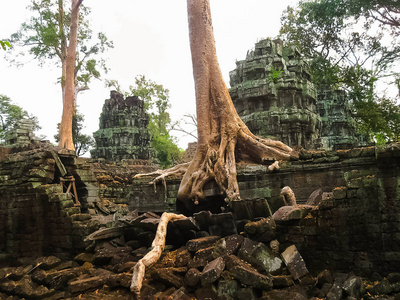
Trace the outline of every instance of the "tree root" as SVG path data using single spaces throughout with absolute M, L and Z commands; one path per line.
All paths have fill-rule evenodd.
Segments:
M 145 273 L 145 268 L 157 262 L 161 255 L 165 247 L 165 243 L 167 231 L 168 222 L 172 220 L 185 219 L 187 216 L 170 213 L 163 213 L 160 219 L 156 234 L 152 244 L 152 250 L 146 254 L 143 258 L 138 261 L 133 270 L 132 280 L 131 283 L 130 290 L 135 293 L 137 297 L 139 297 Z

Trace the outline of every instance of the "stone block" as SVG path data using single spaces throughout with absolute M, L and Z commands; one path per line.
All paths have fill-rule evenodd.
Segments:
M 239 288 L 239 285 L 237 281 L 235 280 L 226 280 L 222 279 L 218 281 L 218 297 L 227 296 L 233 297 L 235 295 Z
M 285 263 L 293 277 L 296 280 L 309 273 L 304 261 L 297 249 L 295 245 L 293 245 L 286 248 L 286 249 L 282 254 L 283 259 Z
M 82 293 L 89 290 L 93 290 L 98 288 L 104 285 L 104 281 L 99 277 L 95 276 L 96 277 L 93 277 L 71 281 L 69 284 L 69 291 L 73 294 Z
M 317 206 L 321 203 L 322 199 L 322 196 L 323 192 L 321 188 L 316 190 L 311 194 L 306 203 L 306 205 Z
M 189 240 L 186 245 L 187 249 L 191 252 L 195 252 L 203 248 L 206 248 L 212 245 L 221 238 L 218 236 L 209 236 L 207 237 L 199 238 L 197 239 Z
M 292 286 L 294 283 L 293 276 L 291 275 L 275 275 L 277 276 L 273 276 L 273 287 L 276 288 L 283 288 Z
M 189 264 L 188 264 L 190 268 L 197 268 L 206 266 L 209 261 L 213 260 L 213 254 L 214 246 L 212 246 L 210 247 L 201 249 L 196 252 L 194 256 L 193 260 L 189 261 Z
M 209 285 L 210 284 L 214 282 L 220 278 L 221 274 L 225 267 L 225 263 L 223 258 L 221 257 L 220 257 L 210 262 L 205 266 L 201 275 L 201 282 L 203 286 Z
M 298 205 L 296 206 L 284 206 L 280 208 L 273 214 L 272 219 L 275 221 L 282 221 L 300 220 L 307 216 L 310 211 L 311 211 L 313 207 L 308 205 Z
M 197 268 L 190 268 L 187 272 L 184 280 L 186 285 L 193 287 L 197 285 L 200 281 L 201 273 Z
M 233 255 L 225 256 L 226 267 L 231 275 L 238 280 L 243 284 L 264 290 L 268 290 L 272 288 L 273 284 L 273 277 L 270 275 L 265 275 L 261 274 L 255 269 L 245 262 L 239 258 Z

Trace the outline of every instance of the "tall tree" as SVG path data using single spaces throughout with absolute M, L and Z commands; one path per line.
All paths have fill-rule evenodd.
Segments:
M 33 15 L 29 21 L 22 24 L 20 30 L 10 37 L 16 50 L 20 46 L 29 48 L 28 53 L 38 60 L 40 66 L 53 60 L 61 69 L 60 85 L 62 90 L 63 108 L 62 126 L 59 128 L 64 132 L 62 136 L 69 135 L 68 141 L 63 137 L 60 141 L 60 146 L 72 149 L 71 124 L 72 116 L 67 116 L 75 113 L 74 107 L 78 93 L 88 89 L 90 81 L 94 78 L 99 78 L 101 69 L 106 70 L 104 60 L 98 58 L 99 54 L 103 53 L 106 49 L 113 46 L 103 33 L 98 33 L 98 41 L 94 41 L 89 22 L 85 18 L 90 12 L 89 8 L 82 5 L 82 0 L 67 0 L 65 4 L 63 0 L 31 0 L 30 10 L 34 11 Z M 13 61 L 19 63 L 17 55 L 13 55 Z M 72 104 L 71 103 L 71 93 L 74 97 Z M 69 9 L 64 6 L 70 5 Z M 67 68 L 69 64 L 72 68 Z
M 81 156 L 88 152 L 90 148 L 91 147 L 95 145 L 94 140 L 92 136 L 84 134 L 82 131 L 84 127 L 83 122 L 84 124 L 84 115 L 83 115 L 77 111 L 73 117 L 72 128 L 73 141 L 76 153 L 77 156 Z M 59 134 L 55 134 L 54 137 L 56 142 L 59 142 Z M 57 126 L 59 131 L 60 122 Z
M 197 204 L 205 198 L 203 189 L 206 183 L 213 180 L 217 183 L 221 191 L 226 197 L 227 202 L 240 200 L 239 189 L 236 176 L 236 163 L 240 161 L 262 163 L 270 163 L 276 160 L 289 159 L 295 154 L 291 148 L 281 142 L 268 139 L 262 139 L 252 134 L 238 115 L 231 99 L 220 69 L 217 58 L 212 25 L 209 0 L 187 0 L 190 42 L 196 98 L 198 143 L 197 150 L 193 159 L 189 164 L 184 164 L 162 173 L 155 181 L 177 172 L 185 171 L 178 193 L 178 199 L 190 208 L 193 204 Z

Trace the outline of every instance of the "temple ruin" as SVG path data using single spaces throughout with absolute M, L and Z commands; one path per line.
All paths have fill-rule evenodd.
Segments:
M 99 126 L 99 130 L 93 133 L 94 138 L 96 143 L 95 147 L 91 152 L 92 158 L 103 158 L 108 161 L 120 161 L 124 159 L 141 159 L 145 160 L 151 158 L 152 154 L 150 146 L 150 135 L 147 127 L 149 122 L 149 117 L 144 108 L 144 101 L 135 96 L 124 99 L 123 95 L 115 91 L 111 91 L 110 95 L 110 99 L 105 101 L 100 118 Z
M 360 137 L 356 134 L 355 123 L 351 115 L 350 107 L 344 91 L 335 91 L 327 89 L 318 91 L 312 82 L 309 64 L 296 48 L 284 46 L 281 40 L 264 39 L 256 43 L 254 49 L 248 52 L 245 60 L 236 61 L 237 68 L 230 72 L 230 93 L 235 106 L 239 114 L 251 131 L 260 136 L 279 140 L 291 146 L 301 146 L 307 149 L 344 149 L 355 146 L 360 145 Z

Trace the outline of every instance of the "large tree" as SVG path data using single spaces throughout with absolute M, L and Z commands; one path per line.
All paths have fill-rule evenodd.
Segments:
M 53 60 L 61 69 L 60 83 L 62 91 L 63 107 L 63 114 L 60 129 L 60 140 L 59 145 L 66 148 L 73 149 L 72 136 L 72 119 L 75 112 L 75 106 L 78 93 L 88 89 L 91 78 L 99 78 L 101 69 L 106 70 L 104 61 L 97 56 L 113 45 L 102 32 L 98 34 L 98 40 L 94 41 L 89 22 L 85 18 L 90 12 L 89 8 L 82 5 L 82 0 L 58 0 L 32 0 L 29 8 L 34 12 L 30 20 L 22 24 L 20 30 L 11 36 L 11 40 L 16 51 L 21 46 L 29 49 L 28 53 L 34 57 L 42 65 Z M 20 64 L 22 60 L 16 61 L 20 56 L 13 55 L 13 60 Z
M 289 159 L 294 154 L 291 148 L 281 142 L 268 139 L 262 139 L 252 134 L 237 114 L 225 83 L 218 63 L 213 32 L 209 0 L 187 0 L 190 42 L 196 97 L 198 144 L 196 153 L 191 163 L 179 166 L 163 173 L 156 181 L 174 172 L 185 171 L 178 193 L 178 199 L 188 207 L 201 201 L 205 198 L 203 189 L 206 183 L 214 180 L 220 188 L 221 193 L 225 195 L 227 202 L 240 200 L 239 189 L 236 176 L 236 163 L 240 161 L 258 163 L 270 163 L 276 160 Z
M 399 5 L 389 0 L 357 0 L 353 1 L 339 0 L 305 0 L 299 2 L 297 7 L 288 7 L 282 18 L 281 35 L 285 41 L 298 47 L 302 53 L 311 59 L 311 67 L 314 83 L 321 89 L 328 87 L 335 89 L 340 88 L 346 90 L 354 106 L 354 116 L 358 123 L 360 131 L 372 138 L 386 136 L 390 141 L 390 136 L 396 136 L 395 132 L 388 132 L 386 108 L 382 107 L 383 103 L 394 103 L 383 101 L 388 98 L 376 88 L 388 81 L 396 85 L 399 81 L 398 63 L 400 56 L 400 45 L 397 38 L 400 28 L 398 22 L 400 14 Z

